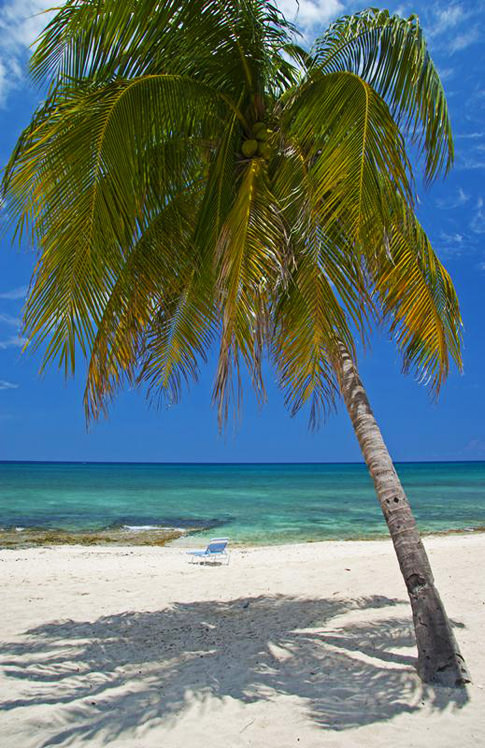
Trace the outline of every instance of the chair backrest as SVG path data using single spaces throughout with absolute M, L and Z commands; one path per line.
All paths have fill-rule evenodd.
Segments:
M 223 553 L 225 550 L 228 543 L 228 538 L 214 538 L 210 540 L 210 541 L 207 547 L 207 553 Z

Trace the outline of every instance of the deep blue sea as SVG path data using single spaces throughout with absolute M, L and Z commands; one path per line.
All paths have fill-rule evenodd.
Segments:
M 0 527 L 3 531 L 15 528 L 28 535 L 32 528 L 65 530 L 77 534 L 116 528 L 126 532 L 127 542 L 141 528 L 174 527 L 196 532 L 203 538 L 215 535 L 228 535 L 232 541 L 253 544 L 287 543 L 328 539 L 356 539 L 385 535 L 387 530 L 374 494 L 373 485 L 363 464 L 206 464 L 0 463 Z M 485 462 L 433 463 L 398 463 L 397 469 L 406 489 L 421 530 L 425 532 L 485 528 Z

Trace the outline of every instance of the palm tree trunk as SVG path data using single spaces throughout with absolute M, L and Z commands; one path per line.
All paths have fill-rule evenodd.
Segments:
M 373 479 L 378 499 L 387 523 L 411 602 L 418 652 L 417 670 L 423 681 L 449 686 L 458 686 L 470 681 L 463 658 L 460 653 L 444 608 L 435 585 L 429 561 L 418 531 L 411 509 L 372 411 L 368 398 L 349 352 L 342 346 L 339 370 L 340 388 L 367 466 Z

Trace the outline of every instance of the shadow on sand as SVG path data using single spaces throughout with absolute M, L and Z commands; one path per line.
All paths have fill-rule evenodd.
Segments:
M 358 600 L 326 599 L 304 599 L 281 596 L 177 604 L 157 612 L 129 612 L 100 618 L 92 622 L 64 621 L 42 625 L 25 633 L 22 641 L 4 645 L 0 651 L 4 673 L 11 679 L 24 679 L 23 697 L 11 699 L 0 705 L 5 710 L 50 703 L 56 716 L 44 733 L 39 723 L 39 746 L 50 746 L 78 740 L 108 743 L 131 735 L 136 727 L 178 718 L 190 705 L 213 698 L 231 697 L 246 703 L 272 699 L 278 694 L 300 697 L 309 717 L 323 728 L 338 730 L 361 726 L 420 709 L 423 702 L 430 709 L 441 710 L 451 704 L 458 708 L 467 702 L 466 690 L 435 689 L 421 684 L 414 671 L 414 657 L 401 652 L 415 643 L 409 618 L 396 617 L 395 606 L 403 607 L 402 601 L 376 596 Z M 352 611 L 368 622 L 352 624 Z

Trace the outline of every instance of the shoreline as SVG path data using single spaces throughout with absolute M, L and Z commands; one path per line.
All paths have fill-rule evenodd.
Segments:
M 0 530 L 0 550 L 14 550 L 24 548 L 65 547 L 184 547 L 188 548 L 208 544 L 208 535 L 201 536 L 197 530 L 186 530 L 179 528 L 151 528 L 129 529 L 125 528 L 74 532 L 56 529 L 20 528 Z M 257 543 L 233 539 L 222 529 L 219 533 L 215 527 L 211 537 L 228 536 L 233 547 L 242 548 L 290 547 L 294 545 L 339 542 L 363 542 L 384 541 L 390 538 L 385 529 L 380 533 L 352 537 L 312 538 L 305 540 L 299 539 L 291 542 Z M 479 534 L 485 533 L 485 524 L 473 527 L 455 528 L 440 530 L 420 531 L 421 537 L 443 537 L 456 535 Z
M 42 745 L 102 746 L 196 748 L 209 742 L 215 748 L 250 748 L 276 745 L 309 748 L 352 748 L 358 744 L 381 748 L 479 746 L 485 732 L 485 657 L 482 635 L 485 589 L 479 570 L 485 562 L 485 537 L 483 532 L 424 537 L 436 581 L 474 682 L 465 689 L 437 689 L 420 682 L 414 669 L 415 651 L 410 607 L 390 539 L 370 541 L 323 541 L 280 546 L 232 547 L 230 565 L 191 565 L 182 546 L 58 546 L 0 550 L 0 565 L 4 593 L 0 629 L 0 729 L 5 747 L 38 748 Z
M 206 539 L 188 545 L 180 542 L 189 539 L 185 536 L 177 538 L 164 544 L 110 544 L 86 545 L 73 543 L 61 544 L 30 545 L 11 547 L 0 547 L 0 564 L 6 560 L 2 554 L 9 555 L 13 551 L 26 552 L 34 556 L 48 551 L 54 554 L 71 552 L 94 557 L 98 554 L 102 556 L 107 552 L 114 555 L 158 555 L 160 559 L 180 557 L 185 559 L 186 552 L 196 548 L 202 548 L 206 543 Z M 317 551 L 331 552 L 335 549 L 348 549 L 350 557 L 357 550 L 365 552 L 374 545 L 376 551 L 388 547 L 395 556 L 390 535 L 383 535 L 382 537 L 350 538 L 299 541 L 290 543 L 270 544 L 254 544 L 236 543 L 229 539 L 228 550 L 231 554 L 238 556 L 265 554 L 281 555 L 292 551 L 299 552 L 303 549 L 309 552 Z M 485 528 L 479 531 L 450 531 L 421 534 L 423 541 L 433 547 L 437 544 L 449 544 L 476 541 L 483 544 L 485 550 Z

